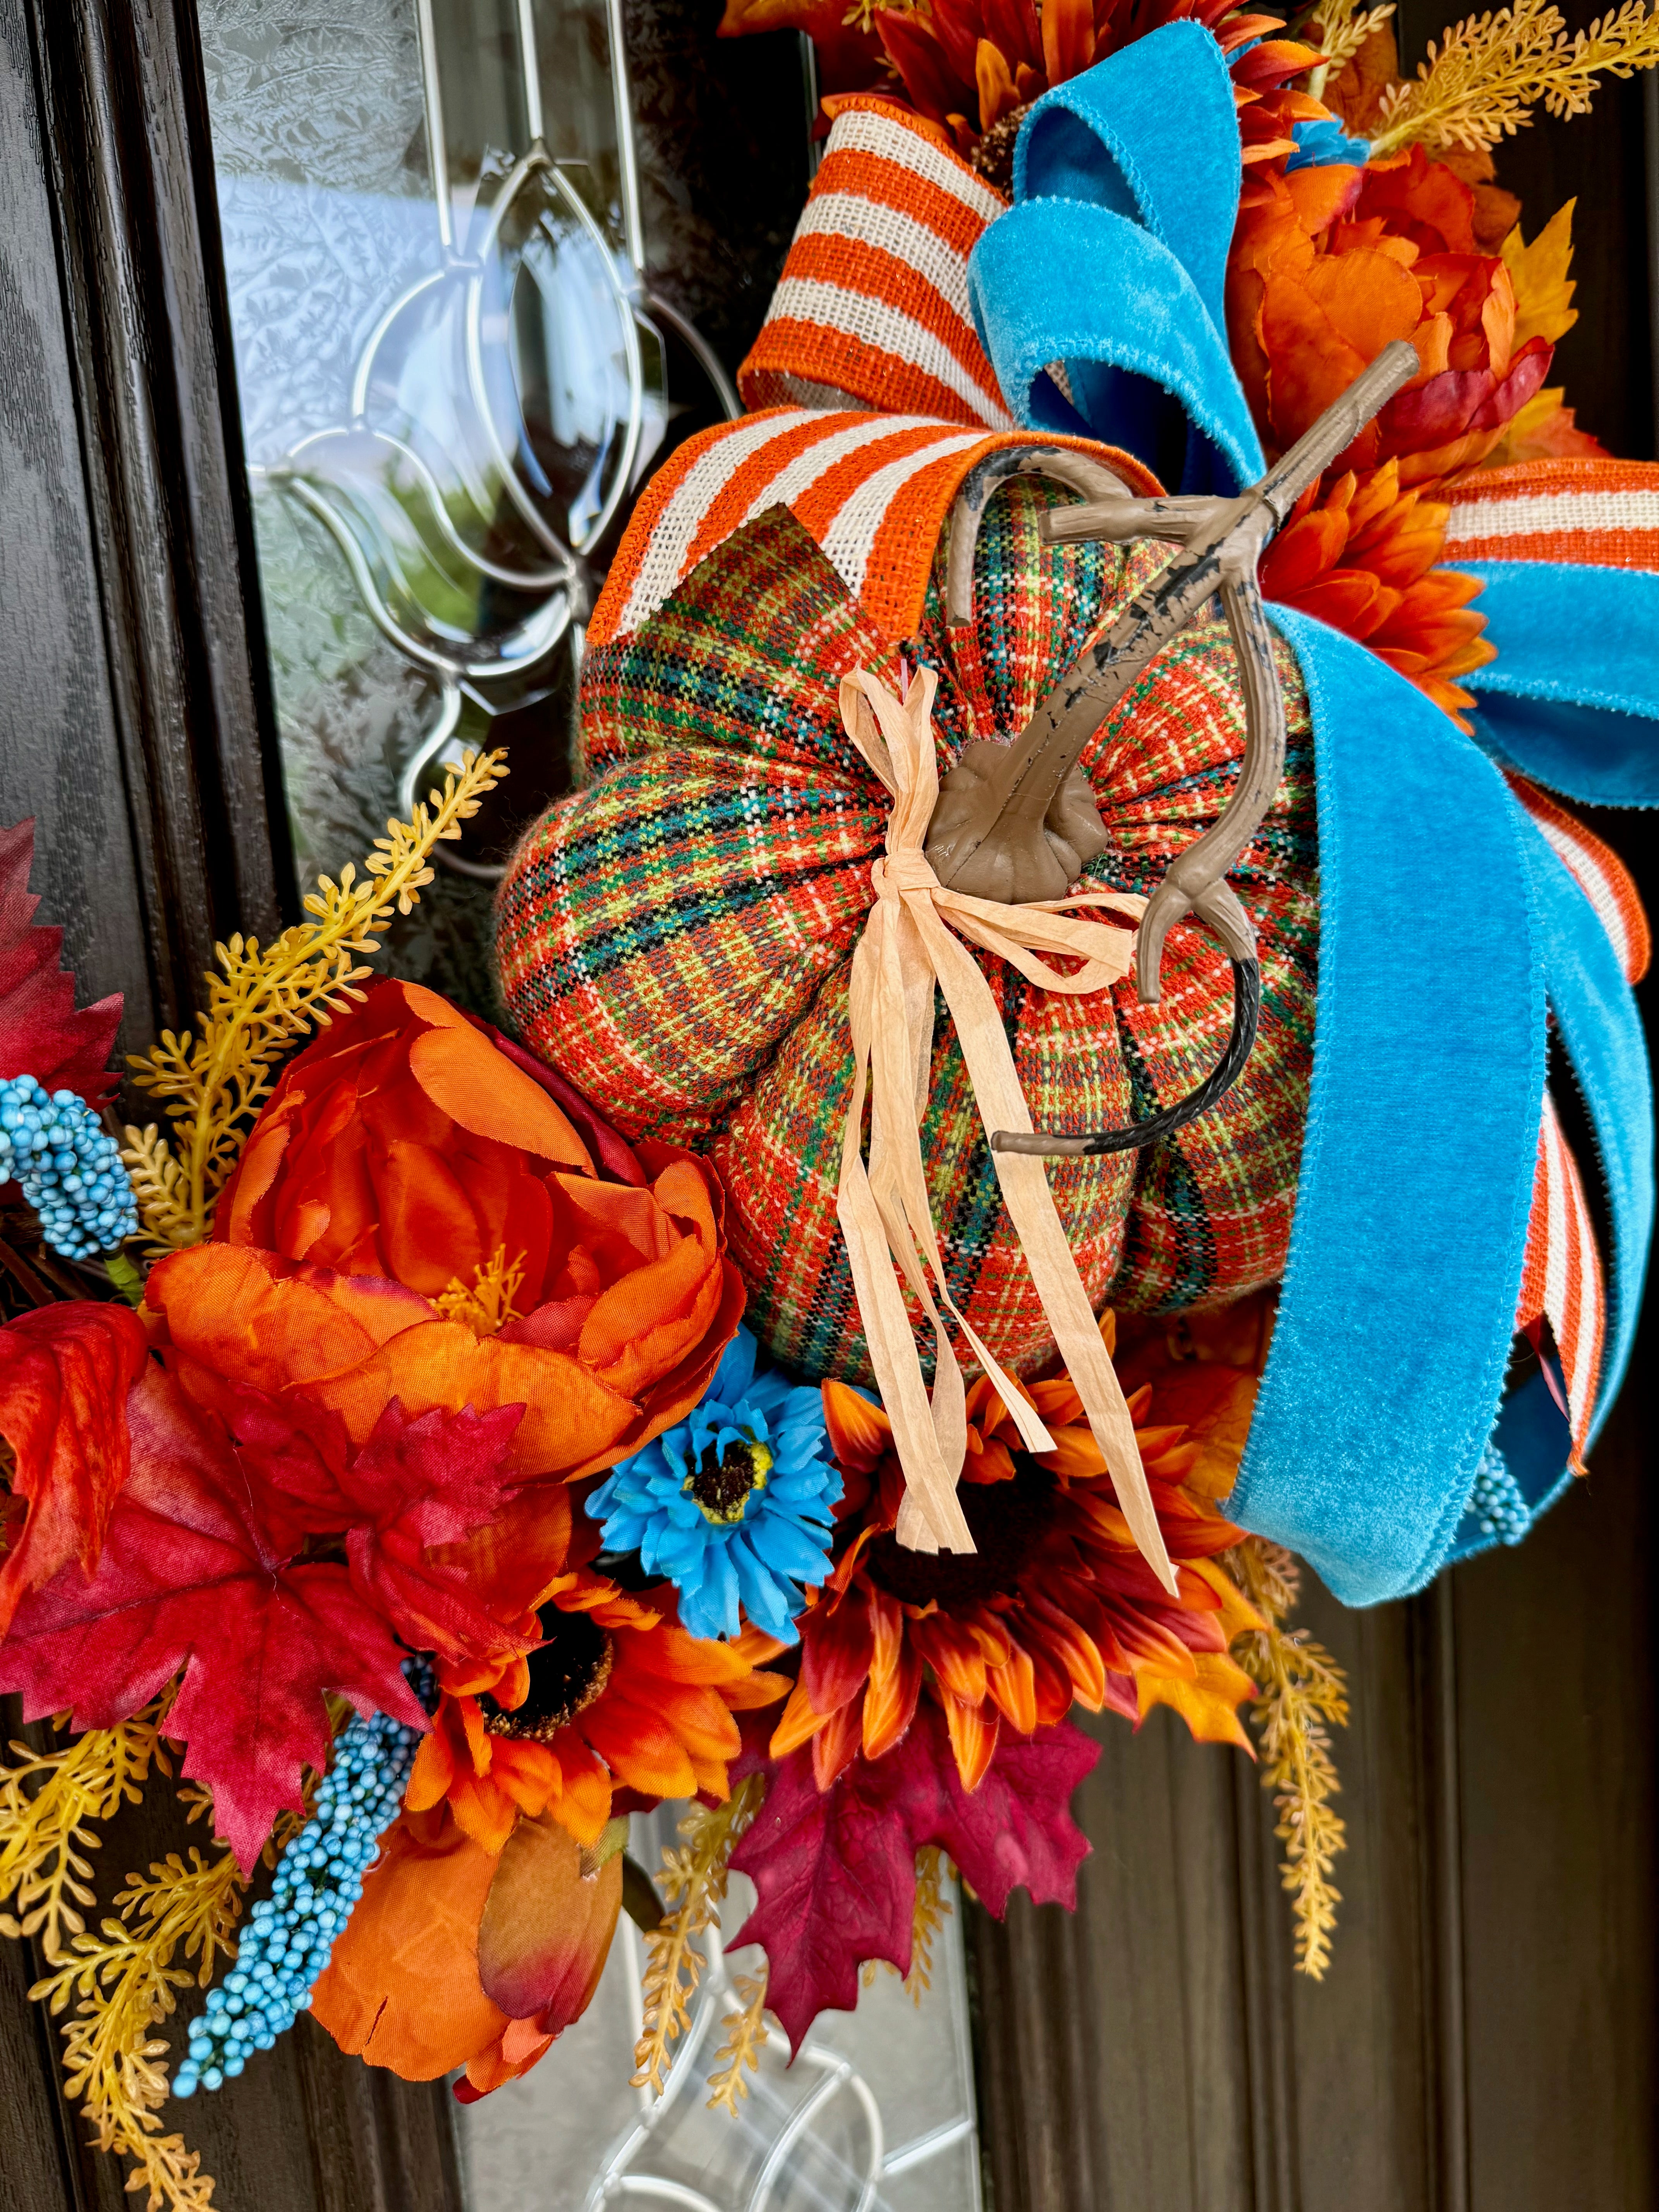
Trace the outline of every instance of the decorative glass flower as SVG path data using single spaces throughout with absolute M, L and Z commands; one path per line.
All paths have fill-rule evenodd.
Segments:
M 820 1390 L 792 1383 L 781 1372 L 756 1373 L 757 1340 L 741 1327 L 720 1361 L 707 1395 L 685 1422 L 670 1428 L 636 1455 L 621 1463 L 586 1502 L 589 1516 L 601 1522 L 608 1551 L 638 1551 L 646 1572 L 665 1574 L 679 1589 L 681 1624 L 695 1636 L 737 1635 L 739 1599 L 754 1625 L 787 1644 L 798 1641 L 793 1618 L 805 1607 L 801 1584 L 825 1580 L 833 1506 L 842 1493 L 841 1476 L 826 1455 L 824 1417 Z

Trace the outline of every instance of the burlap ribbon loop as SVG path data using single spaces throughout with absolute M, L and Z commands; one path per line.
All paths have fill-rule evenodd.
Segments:
M 945 1319 L 949 1317 L 1009 1408 L 1028 1450 L 1054 1449 L 1042 1422 L 950 1297 L 923 1170 L 919 1130 L 927 1103 L 936 983 L 951 1016 L 983 1127 L 1029 1131 L 1032 1125 L 995 1000 L 963 936 L 999 956 L 1042 989 L 1085 995 L 1123 978 L 1133 962 L 1134 933 L 1073 916 L 1070 908 L 1109 908 L 1138 917 L 1146 901 L 1107 890 L 1015 906 L 967 896 L 942 887 L 921 850 L 939 788 L 931 714 L 937 678 L 921 668 L 902 701 L 866 672 L 842 679 L 839 700 L 847 734 L 893 798 L 884 854 L 871 871 L 876 901 L 854 954 L 848 997 L 854 1073 L 844 1134 L 837 1209 L 872 1361 L 908 1485 L 897 1531 L 900 1542 L 923 1551 L 975 1549 L 956 1492 L 966 1449 L 965 1385 Z M 1083 1404 L 1137 1546 L 1168 1589 L 1176 1588 L 1126 1402 L 1052 1200 L 1041 1158 L 993 1153 L 1002 1194 L 1048 1324 Z M 935 1337 L 935 1381 L 930 1399 L 894 1262 L 922 1309 Z M 1039 956 L 1068 955 L 1084 964 L 1068 975 Z M 866 1095 L 872 1103 L 868 1168 L 862 1154 Z

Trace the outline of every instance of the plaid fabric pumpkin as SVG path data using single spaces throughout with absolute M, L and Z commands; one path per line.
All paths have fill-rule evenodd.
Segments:
M 750 1289 L 750 1323 L 774 1353 L 805 1374 L 867 1380 L 868 1370 L 835 1206 L 848 1086 L 848 974 L 882 848 L 887 797 L 844 736 L 836 696 L 841 677 L 862 666 L 901 686 L 900 655 L 860 611 L 812 537 L 780 507 L 726 540 L 638 628 L 591 651 L 582 680 L 583 731 L 592 781 L 544 815 L 514 855 L 498 905 L 498 957 L 507 1004 L 528 1046 L 555 1064 L 629 1134 L 655 1133 L 710 1155 L 728 1189 L 730 1249 Z M 1218 1108 L 1149 1152 L 1054 1164 L 1051 1185 L 1084 1281 L 1097 1307 L 1164 1312 L 1221 1301 L 1281 1277 L 1287 1248 L 1311 1061 L 1317 933 L 1316 806 L 1306 708 L 1294 659 L 1280 653 L 1291 747 L 1279 798 L 1231 878 L 1261 935 L 1261 1034 L 1243 1078 Z M 937 560 L 920 629 L 902 655 L 936 668 L 941 774 L 964 741 L 1014 734 L 1062 670 L 1154 570 L 1158 549 L 1043 545 L 1037 530 L 1048 489 L 1018 479 L 993 500 L 978 545 L 974 626 L 947 626 Z M 1021 1082 L 1037 1125 L 1084 1130 L 1143 1117 L 1189 1091 L 1221 1054 L 1231 1024 L 1231 978 L 1224 956 L 1190 924 L 1171 934 L 1160 1006 L 1140 1006 L 1129 984 L 1081 999 L 1041 993 L 988 954 L 977 953 L 1004 1016 Z M 1231 644 L 1220 624 L 1194 627 L 1169 648 L 1082 757 L 1113 845 L 1088 871 L 1102 885 L 1149 893 L 1171 856 L 1216 818 L 1234 781 L 1245 733 Z M 938 1022 L 922 1146 L 953 1297 L 999 1357 L 1029 1372 L 1053 1350 L 1005 1211 L 950 1023 Z

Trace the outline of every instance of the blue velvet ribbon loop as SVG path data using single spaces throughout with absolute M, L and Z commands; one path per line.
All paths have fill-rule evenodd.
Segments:
M 1490 748 L 1510 765 L 1580 803 L 1632 806 L 1659 806 L 1659 576 L 1648 572 L 1565 563 L 1516 562 L 1455 564 L 1484 584 L 1475 609 L 1487 619 L 1487 638 L 1499 649 L 1498 659 L 1462 680 L 1479 697 L 1480 734 Z
M 1264 457 L 1224 342 L 1224 275 L 1242 174 L 1231 83 L 1215 40 L 1195 23 L 1168 25 L 1035 103 L 1016 146 L 1015 206 L 981 236 L 969 261 L 969 293 L 977 326 L 1011 409 L 1029 427 L 1098 435 L 1102 421 L 1113 422 L 1113 439 L 1182 489 L 1231 491 L 1261 475 Z M 1064 389 L 1048 371 L 1061 363 Z
M 1273 620 L 1297 652 L 1316 720 L 1321 884 L 1321 940 L 1314 1074 L 1283 1302 L 1239 1481 L 1226 1510 L 1244 1525 L 1292 1547 L 1347 1603 L 1374 1603 L 1419 1587 L 1437 1571 L 1454 1537 L 1499 1406 L 1524 1255 L 1544 1080 L 1544 998 L 1516 809 L 1496 769 L 1422 694 L 1365 650 L 1308 617 L 1275 609 Z

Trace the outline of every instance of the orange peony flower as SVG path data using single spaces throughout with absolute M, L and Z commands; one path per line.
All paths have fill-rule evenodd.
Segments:
M 298 1396 L 339 1415 L 354 1444 L 363 1443 L 393 1397 L 412 1418 L 434 1408 L 525 1407 L 508 1462 L 522 1477 L 573 1477 L 608 1467 L 684 1416 L 701 1398 L 744 1310 L 742 1281 L 725 1254 L 721 1192 L 712 1169 L 686 1152 L 647 1141 L 630 1151 L 576 1101 L 611 1164 L 602 1177 L 572 1120 L 509 1053 L 428 990 L 386 982 L 286 1069 L 220 1202 L 214 1243 L 168 1256 L 149 1275 L 144 1307 L 153 1339 L 197 1399 L 222 1411 L 240 1388 Z
M 971 1790 L 985 1775 L 1004 1725 L 1022 1735 L 1060 1721 L 1075 1700 L 1093 1711 L 1108 1706 L 1138 1722 L 1156 1702 L 1175 1705 L 1199 1739 L 1247 1743 L 1235 1710 L 1254 1691 L 1227 1649 L 1256 1617 L 1213 1559 L 1240 1536 L 1188 1481 L 1204 1454 L 1202 1428 L 1218 1428 L 1253 1403 L 1257 1370 L 1239 1365 L 1195 1425 L 1148 1425 L 1154 1392 L 1143 1385 L 1129 1401 L 1161 1528 L 1177 1569 L 1178 1597 L 1169 1598 L 1135 1549 L 1073 1387 L 1066 1377 L 1032 1384 L 1030 1396 L 1055 1438 L 1056 1450 L 1036 1459 L 1024 1454 L 1006 1407 L 982 1378 L 969 1389 L 969 1450 L 961 1499 L 978 1548 L 973 1555 L 927 1555 L 901 1549 L 893 1534 L 902 1488 L 886 1416 L 844 1384 L 823 1386 L 831 1442 L 848 1480 L 840 1514 L 849 1538 L 822 1597 L 801 1620 L 801 1674 L 769 1745 L 775 1758 L 811 1739 L 817 1783 L 825 1790 L 860 1750 L 876 1759 L 903 1737 L 925 1686 L 942 1705 L 962 1780 Z
M 1472 188 L 1417 146 L 1405 157 L 1362 169 L 1329 165 L 1285 173 L 1273 166 L 1256 171 L 1245 187 L 1228 271 L 1228 320 L 1232 356 L 1270 455 L 1287 450 L 1389 342 L 1407 338 L 1418 350 L 1421 372 L 1358 436 L 1336 466 L 1364 471 L 1395 457 L 1402 486 L 1427 483 L 1475 465 L 1498 445 L 1507 424 L 1540 388 L 1553 350 L 1539 334 L 1517 345 L 1515 283 L 1504 258 L 1475 251 Z
M 428 2081 L 465 2067 L 456 2094 L 468 2102 L 529 2069 L 592 2000 L 608 1955 L 621 1901 L 621 1855 L 585 1876 L 578 1845 L 552 1820 L 523 1822 L 500 1856 L 489 1853 L 441 1812 L 401 1817 L 385 1837 L 360 1899 L 313 1993 L 311 2010 L 343 2050 L 413 2081 Z
M 1474 702 L 1454 680 L 1494 659 L 1496 649 L 1484 640 L 1485 618 L 1468 607 L 1482 588 L 1477 579 L 1436 565 L 1443 548 L 1449 507 L 1413 490 L 1401 491 L 1398 462 L 1391 460 L 1362 481 L 1349 471 L 1325 488 L 1310 487 L 1262 558 L 1260 580 L 1270 600 L 1302 609 L 1366 646 L 1419 686 L 1467 730 L 1459 711 Z

